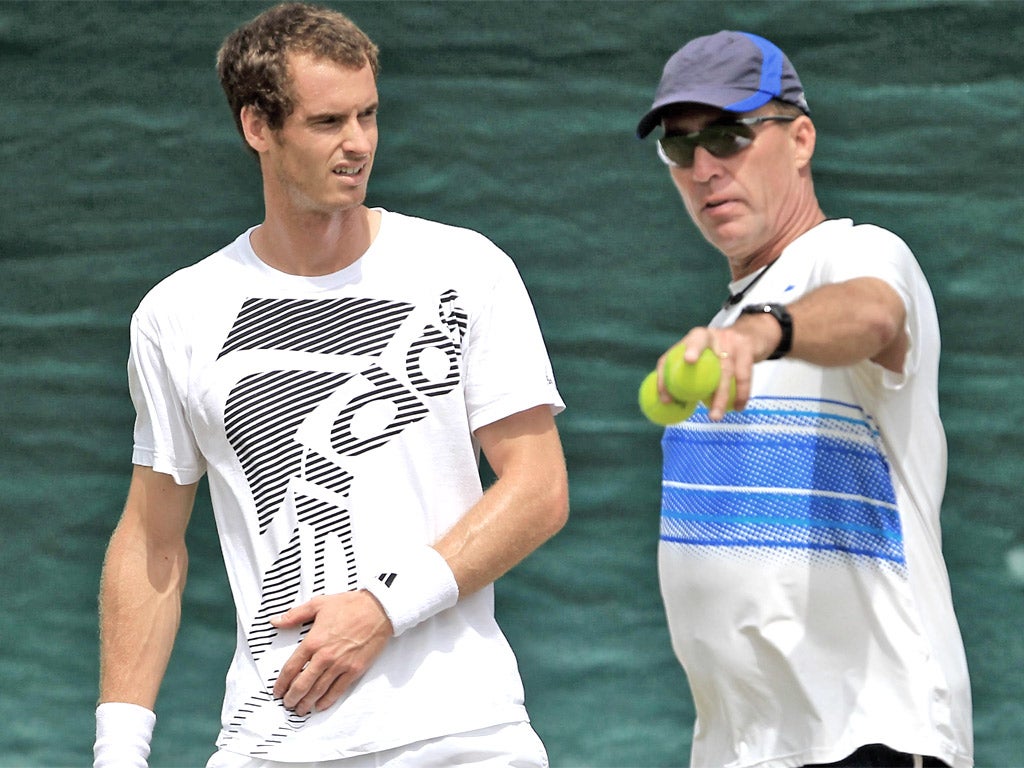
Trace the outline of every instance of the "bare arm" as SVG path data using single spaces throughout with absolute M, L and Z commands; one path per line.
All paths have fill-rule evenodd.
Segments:
M 901 371 L 910 342 L 905 331 L 906 309 L 898 293 L 884 281 L 869 276 L 820 287 L 788 305 L 794 328 L 792 349 L 787 356 L 822 366 L 846 366 L 868 359 L 892 371 Z M 694 328 L 679 342 L 686 345 L 686 360 L 693 363 L 705 348 L 710 348 L 722 357 L 723 376 L 713 401 L 710 416 L 714 421 L 723 418 L 727 403 L 729 379 L 735 376 L 736 384 L 735 408 L 742 409 L 748 400 L 754 364 L 766 360 L 779 343 L 781 332 L 776 319 L 766 315 L 743 315 L 731 326 L 722 329 Z
M 187 574 L 187 555 L 184 536 L 194 501 L 196 485 L 178 486 L 170 476 L 155 472 L 149 467 L 135 466 L 124 511 L 109 544 L 103 568 L 100 595 L 100 702 L 120 702 L 137 704 L 152 710 L 173 646 L 180 618 L 181 597 Z
M 905 321 L 905 307 L 899 295 L 888 283 L 876 278 L 866 277 L 820 287 L 787 306 L 797 330 L 789 356 L 822 366 L 844 366 L 868 359 L 895 370 L 901 368 L 906 350 Z M 756 361 L 761 361 L 771 354 L 779 340 L 779 325 L 773 318 L 743 315 L 732 329 L 748 337 Z
M 568 512 L 568 483 L 563 453 L 550 408 L 545 406 L 515 414 L 478 430 L 475 434 L 498 479 L 483 496 L 435 546 L 455 575 L 460 597 L 473 593 L 496 580 L 564 526 Z M 301 714 L 330 707 L 365 673 L 390 640 L 394 630 L 380 603 L 368 592 L 361 590 L 315 598 L 274 620 L 275 626 L 297 626 L 313 619 L 313 627 L 285 665 L 275 686 L 275 695 L 283 698 L 285 706 Z
M 468 595 L 495 581 L 562 528 L 568 517 L 568 486 L 566 468 L 561 445 L 550 408 L 543 406 L 513 415 L 477 430 L 476 435 L 497 479 L 480 500 L 435 546 L 451 567 L 459 587 L 460 595 Z

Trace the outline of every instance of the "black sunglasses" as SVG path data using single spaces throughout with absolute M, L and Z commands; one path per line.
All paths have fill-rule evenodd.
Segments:
M 734 155 L 752 144 L 755 136 L 752 126 L 769 121 L 789 122 L 795 120 L 797 116 L 783 115 L 763 116 L 737 119 L 732 121 L 715 123 L 695 132 L 666 134 L 657 141 L 658 155 L 667 166 L 688 168 L 692 167 L 696 147 L 701 146 L 716 157 L 723 158 Z

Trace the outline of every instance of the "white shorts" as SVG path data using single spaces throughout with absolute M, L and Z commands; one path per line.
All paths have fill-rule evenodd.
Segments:
M 206 768 L 451 768 L 455 766 L 478 766 L 482 768 L 548 768 L 549 762 L 543 743 L 527 721 L 500 725 L 474 731 L 435 738 L 372 754 L 312 763 L 285 763 L 260 759 L 222 750 L 215 753 L 207 763 Z

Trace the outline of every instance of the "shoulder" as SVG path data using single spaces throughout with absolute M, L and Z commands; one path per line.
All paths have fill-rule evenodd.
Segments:
M 238 252 L 239 240 L 235 241 L 214 253 L 193 264 L 175 271 L 161 280 L 147 292 L 140 302 L 133 316 L 135 323 L 152 326 L 174 318 L 188 318 L 200 313 L 206 308 L 221 302 L 225 292 L 237 284 L 242 265 Z
M 852 235 L 859 242 L 872 244 L 886 248 L 892 251 L 910 255 L 911 251 L 904 239 L 890 230 L 874 224 L 865 223 L 863 224 L 854 224 L 851 229 Z
M 467 255 L 488 259 L 508 259 L 507 255 L 490 239 L 478 231 L 465 227 L 389 211 L 383 211 L 384 227 L 390 242 L 400 241 L 405 245 L 412 246 L 421 251 L 428 249 L 434 254 L 448 254 L 454 256 Z
M 793 244 L 795 253 L 794 262 L 802 264 L 826 281 L 831 281 L 861 276 L 877 276 L 882 277 L 919 270 L 915 256 L 905 241 L 890 230 L 874 224 L 856 224 L 850 219 L 827 220 L 806 233 Z
M 810 239 L 816 241 L 819 237 L 832 240 L 835 247 L 847 249 L 881 248 L 888 251 L 910 254 L 910 248 L 902 238 L 890 230 L 878 225 L 867 223 L 856 223 L 849 219 L 836 219 L 826 221 L 808 233 Z
M 868 272 L 876 272 L 878 276 L 884 278 L 890 276 L 890 282 L 907 280 L 911 275 L 920 273 L 920 267 L 908 244 L 899 236 L 890 230 L 874 224 L 857 224 L 852 227 L 851 234 L 852 239 L 850 261 L 860 262 Z
M 412 297 L 451 292 L 458 296 L 460 305 L 473 316 L 486 311 L 491 307 L 521 301 L 526 292 L 522 276 L 512 258 L 486 236 L 472 229 L 399 214 L 386 213 L 379 236 L 380 246 L 373 264 L 374 273 L 387 282 L 388 290 L 404 292 Z

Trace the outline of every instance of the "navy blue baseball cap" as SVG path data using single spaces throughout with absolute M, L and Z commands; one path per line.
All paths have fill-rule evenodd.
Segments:
M 705 105 L 736 113 L 752 111 L 775 99 L 794 105 L 809 114 L 803 88 L 795 69 L 782 51 L 770 41 L 750 33 L 734 31 L 721 31 L 714 34 L 694 39 L 681 48 L 666 63 L 651 109 L 641 119 L 637 128 L 637 136 L 644 139 L 660 123 L 663 111 L 673 105 L 687 103 Z

